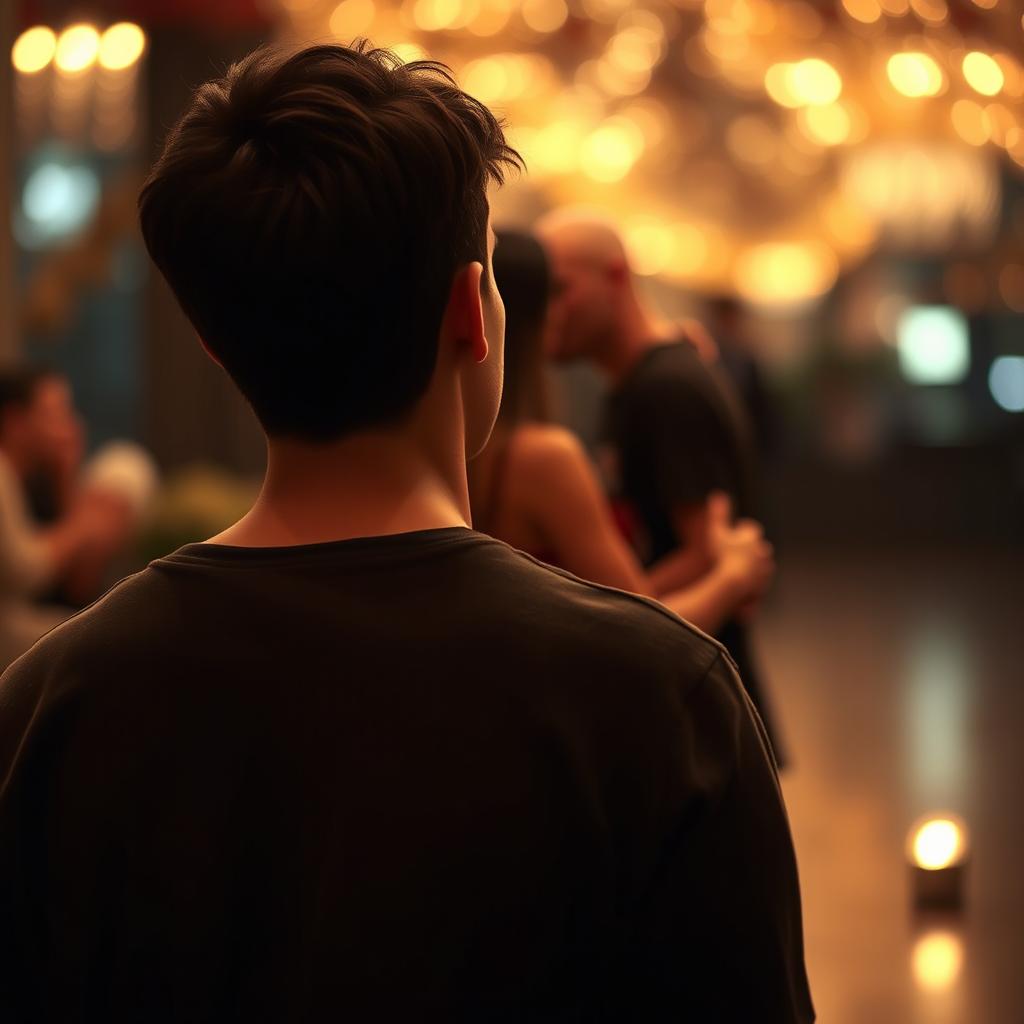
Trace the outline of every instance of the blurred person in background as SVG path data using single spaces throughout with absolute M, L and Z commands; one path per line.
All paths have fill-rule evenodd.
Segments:
M 778 441 L 779 423 L 761 367 L 751 343 L 746 313 L 742 303 L 733 295 L 722 293 L 710 298 L 706 304 L 706 322 L 717 351 L 717 357 L 741 399 L 753 427 L 753 437 L 759 458 L 769 458 L 775 453 Z
M 50 369 L 21 367 L 0 371 L 0 608 L 0 663 L 6 665 L 70 613 L 71 608 L 37 600 L 58 591 L 71 603 L 83 603 L 97 596 L 110 561 L 127 542 L 135 521 L 133 502 L 115 487 L 98 486 L 94 468 L 84 479 L 82 469 L 84 438 L 82 425 L 76 413 L 67 379 Z M 33 521 L 29 496 L 42 485 L 52 497 L 53 515 L 45 526 Z
M 707 572 L 695 581 L 689 571 L 688 557 L 670 553 L 647 575 L 619 530 L 588 455 L 573 433 L 551 422 L 543 373 L 544 356 L 543 335 L 552 283 L 548 262 L 541 243 L 527 233 L 499 230 L 494 259 L 494 275 L 506 309 L 505 362 L 502 403 L 495 429 L 485 450 L 469 463 L 469 481 L 475 528 L 587 580 L 655 597 L 683 618 L 712 633 L 740 607 L 757 599 L 769 584 L 773 569 L 772 552 L 758 525 L 750 520 L 731 523 L 730 500 L 726 493 L 711 494 L 705 545 L 713 560 Z
M 655 568 L 671 554 L 675 587 L 703 579 L 713 570 L 719 553 L 714 548 L 717 493 L 729 496 L 729 516 L 749 517 L 754 511 L 754 439 L 750 422 L 727 379 L 712 359 L 714 347 L 700 331 L 691 340 L 684 326 L 665 324 L 641 299 L 623 242 L 615 227 L 593 211 L 572 208 L 552 211 L 538 222 L 537 231 L 551 261 L 554 285 L 546 329 L 550 357 L 558 363 L 586 359 L 595 365 L 611 383 L 604 428 L 607 447 L 603 464 L 613 498 L 620 505 L 619 522 L 628 524 L 632 543 L 644 565 Z M 737 663 L 742 678 L 770 733 L 780 765 L 785 759 L 750 646 L 747 628 L 757 608 L 756 601 L 738 609 L 716 632 Z
M 785 810 L 763 729 L 722 647 L 650 600 L 578 580 L 471 529 L 465 459 L 483 449 L 500 407 L 504 311 L 493 281 L 487 185 L 519 161 L 491 112 L 461 91 L 444 65 L 401 59 L 363 44 L 257 51 L 199 90 L 169 138 L 139 197 L 143 239 L 204 344 L 251 403 L 267 435 L 267 473 L 257 501 L 234 526 L 156 561 L 47 636 L 0 679 L 0 1001 L 7 1021 L 360 1020 L 473 1022 L 722 1020 L 806 1024 L 814 1018 L 804 967 L 799 885 Z

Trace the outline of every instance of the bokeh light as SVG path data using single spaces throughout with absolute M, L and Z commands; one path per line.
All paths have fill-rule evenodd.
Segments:
M 941 69 L 936 61 L 930 55 L 919 52 L 905 52 L 894 54 L 887 63 L 887 73 L 890 81 L 895 89 L 904 95 L 912 98 L 937 95 L 942 89 L 945 79 Z
M 18 37 L 13 45 L 11 55 L 13 67 L 23 74 L 34 74 L 46 68 L 54 57 L 57 46 L 57 37 L 51 29 L 45 26 L 36 26 L 26 30 Z
M 930 931 L 915 942 L 912 955 L 912 970 L 914 978 L 919 987 L 927 991 L 935 992 L 949 989 L 958 979 L 963 964 L 963 949 L 961 941 L 955 933 L 943 930 Z
M 140 59 L 145 49 L 146 43 L 145 32 L 137 25 L 130 22 L 122 22 L 112 25 L 104 31 L 100 39 L 98 58 L 100 65 L 109 70 L 121 70 L 129 67 Z
M 1005 81 L 1002 69 L 993 57 L 980 51 L 973 51 L 966 54 L 962 62 L 962 71 L 967 82 L 975 91 L 987 96 L 993 96 L 1000 92 Z
M 332 34 L 342 41 L 347 42 L 369 33 L 376 17 L 376 6 L 373 0 L 343 0 L 332 12 L 329 23 Z
M 815 242 L 799 243 L 788 242 L 784 243 L 767 243 L 753 246 L 739 257 L 735 270 L 735 285 L 739 293 L 750 302 L 768 305 L 789 305 L 801 303 L 823 295 L 835 281 L 838 269 L 834 253 L 823 244 Z
M 950 818 L 935 818 L 920 825 L 913 838 L 913 859 L 915 864 L 928 870 L 935 871 L 954 863 L 964 851 L 963 828 Z M 934 324 L 936 310 L 927 310 Z
M 995 402 L 1005 411 L 1015 413 L 1024 412 L 1024 356 L 1000 356 L 995 359 L 990 368 L 988 379 L 990 392 Z
M 77 73 L 85 70 L 95 62 L 99 53 L 100 41 L 99 32 L 91 25 L 82 23 L 71 26 L 63 31 L 58 38 L 55 59 L 56 66 L 61 71 L 68 73 Z
M 967 325 L 962 313 L 948 307 L 922 306 L 908 309 L 901 318 L 898 327 L 898 353 L 901 372 L 910 383 L 926 385 L 942 385 L 958 383 L 966 377 L 970 364 L 970 349 Z M 950 842 L 951 834 L 947 827 L 951 822 L 944 820 L 922 826 L 914 840 L 915 863 L 931 868 L 942 866 L 940 852 L 947 848 L 941 844 Z

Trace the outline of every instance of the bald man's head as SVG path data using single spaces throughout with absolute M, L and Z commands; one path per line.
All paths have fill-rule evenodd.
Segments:
M 623 303 L 634 299 L 632 274 L 624 244 L 615 225 L 598 211 L 582 208 L 567 208 L 553 211 L 539 220 L 534 229 L 550 257 L 553 281 L 547 336 L 549 353 L 556 361 L 571 361 L 583 358 L 595 358 L 600 351 L 614 344 Z
M 544 216 L 537 224 L 537 235 L 551 248 L 556 248 L 577 259 L 594 262 L 607 267 L 617 263 L 628 266 L 628 259 L 623 242 L 614 223 L 599 213 L 585 208 L 564 208 L 555 210 Z

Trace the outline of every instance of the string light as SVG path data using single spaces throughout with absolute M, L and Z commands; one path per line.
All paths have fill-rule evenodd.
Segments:
M 55 57 L 57 69 L 66 73 L 77 73 L 85 70 L 97 60 L 100 44 L 99 32 L 90 24 L 76 24 L 64 30 L 58 38 Z
M 51 29 L 45 26 L 36 26 L 26 30 L 16 40 L 12 48 L 11 57 L 14 68 L 24 74 L 34 74 L 46 68 L 54 58 L 57 46 L 57 37 Z

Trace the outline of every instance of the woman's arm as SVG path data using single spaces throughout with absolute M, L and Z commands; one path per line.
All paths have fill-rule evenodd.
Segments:
M 532 440 L 527 449 L 521 452 L 524 509 L 547 547 L 553 551 L 561 567 L 584 579 L 636 593 L 646 593 L 646 580 L 640 563 L 618 530 L 590 459 L 574 435 L 558 428 L 550 428 Z
M 616 527 L 590 459 L 574 436 L 564 431 L 551 431 L 527 454 L 529 487 L 524 497 L 535 526 L 563 568 L 586 580 L 654 597 L 652 583 Z M 703 515 L 716 561 L 695 579 L 659 598 L 672 611 L 708 632 L 712 632 L 742 604 L 764 588 L 773 570 L 770 545 L 765 542 L 758 525 L 746 520 L 734 527 L 728 523 L 729 503 L 725 496 L 713 495 Z

